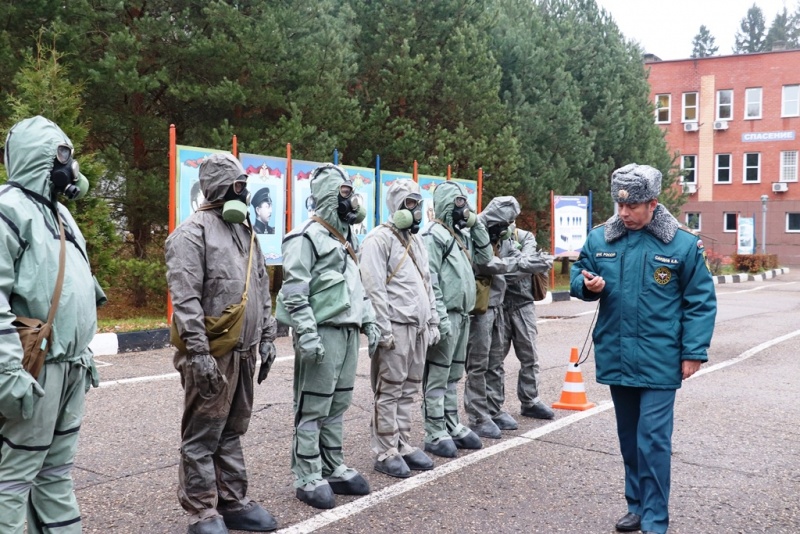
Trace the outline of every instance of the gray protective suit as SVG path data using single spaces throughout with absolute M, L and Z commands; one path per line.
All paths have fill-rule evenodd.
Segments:
M 552 267 L 553 261 L 552 256 L 538 252 L 535 236 L 530 232 L 516 228 L 513 235 L 505 242 L 520 250 L 521 258 L 531 267 L 514 274 L 506 276 L 508 285 L 503 306 L 505 315 L 504 332 L 499 337 L 500 343 L 492 346 L 501 346 L 498 371 L 502 379 L 504 375 L 502 364 L 513 342 L 515 353 L 521 365 L 518 376 L 517 393 L 523 410 L 540 402 L 539 393 L 539 360 L 536 342 L 538 331 L 536 323 L 536 313 L 533 296 L 532 279 L 529 273 L 540 273 L 549 271 Z M 499 389 L 489 400 L 493 418 L 501 413 L 505 398 L 503 389 Z
M 417 450 L 410 444 L 411 412 L 415 395 L 419 394 L 428 340 L 432 329 L 437 329 L 439 321 L 429 268 L 428 255 L 421 238 L 415 235 L 408 229 L 400 229 L 391 221 L 372 230 L 364 241 L 361 254 L 361 270 L 364 288 L 374 307 L 381 338 L 378 348 L 371 361 L 371 383 L 374 396 L 371 446 L 379 461 L 396 454 L 407 455 Z M 406 198 L 419 192 L 418 184 L 410 180 L 397 180 L 389 187 L 386 200 L 391 219 Z
M 344 465 L 343 444 L 343 415 L 351 404 L 360 342 L 359 330 L 374 322 L 374 311 L 362 285 L 359 267 L 337 238 L 318 222 L 310 220 L 285 236 L 282 247 L 284 275 L 281 298 L 290 317 L 295 351 L 294 384 L 294 417 L 295 430 L 292 446 L 292 468 L 295 478 L 294 487 L 299 488 L 328 479 L 350 479 L 358 473 Z M 358 250 L 358 242 L 347 224 L 339 219 L 337 212 L 339 187 L 345 183 L 346 170 L 328 164 L 315 170 L 310 181 L 311 193 L 316 202 L 316 215 L 332 226 L 346 238 L 353 250 Z M 349 300 L 349 308 L 319 323 L 309 301 L 311 282 L 329 270 L 344 274 Z
M 251 230 L 247 225 L 228 223 L 223 220 L 221 206 L 212 209 L 196 211 L 169 236 L 165 244 L 168 283 L 174 311 L 172 318 L 188 353 L 175 352 L 174 365 L 180 374 L 185 393 L 185 405 L 181 428 L 182 435 L 178 497 L 183 508 L 191 514 L 190 523 L 243 510 L 251 500 L 247 497 L 247 477 L 240 438 L 247 432 L 253 405 L 253 375 L 261 341 L 273 341 L 276 335 L 277 324 L 272 316 L 268 276 L 260 247 L 255 239 L 247 302 L 242 332 L 238 343 L 232 351 L 214 359 L 225 381 L 219 392 L 209 398 L 203 398 L 191 368 L 192 356 L 210 354 L 203 316 L 219 316 L 228 305 L 240 303 L 245 287 L 249 259 Z M 200 184 L 207 204 L 220 204 L 232 183 L 245 174 L 241 164 L 230 154 L 213 154 L 200 165 Z
M 524 261 L 516 247 L 506 239 L 499 242 L 496 246 L 496 255 L 489 263 L 474 266 L 476 275 L 492 275 L 488 310 L 484 314 L 471 316 L 466 368 L 467 376 L 465 385 L 464 402 L 470 426 L 474 427 L 491 419 L 499 413 L 499 408 L 495 403 L 497 398 L 503 396 L 503 384 L 502 363 L 506 353 L 502 351 L 505 322 L 503 306 L 506 290 L 506 274 L 529 268 L 528 263 Z M 494 225 L 511 226 L 521 211 L 518 201 L 513 196 L 502 196 L 493 198 L 479 216 L 479 220 L 488 228 Z
M 18 122 L 9 132 L 5 146 L 5 163 L 10 182 L 0 188 L 0 533 L 22 533 L 27 514 L 27 532 L 38 533 L 56 528 L 59 533 L 81 533 L 81 518 L 74 492 L 71 473 L 84 411 L 84 397 L 91 384 L 97 385 L 97 375 L 89 345 L 96 331 L 96 306 L 105 302 L 105 296 L 92 276 L 83 237 L 68 210 L 60 203 L 53 203 L 51 175 L 58 145 L 73 145 L 58 125 L 40 116 Z M 46 322 L 57 278 L 61 245 L 56 213 L 64 223 L 66 239 L 66 258 L 63 288 L 54 322 L 50 349 L 37 381 L 22 366 L 22 348 L 13 322 L 17 316 L 36 318 Z
M 427 349 L 423 383 L 423 413 L 425 420 L 425 443 L 431 443 L 443 439 L 461 438 L 470 433 L 470 429 L 460 423 L 458 413 L 457 382 L 463 377 L 469 329 L 469 314 L 475 306 L 476 292 L 473 264 L 485 264 L 494 258 L 487 231 L 480 219 L 469 229 L 459 230 L 454 228 L 452 214 L 456 197 L 467 196 L 458 183 L 449 181 L 437 186 L 434 192 L 435 222 L 427 227 L 422 236 L 428 252 L 431 275 L 440 325 L 441 341 Z M 461 249 L 461 244 L 466 248 L 466 252 Z

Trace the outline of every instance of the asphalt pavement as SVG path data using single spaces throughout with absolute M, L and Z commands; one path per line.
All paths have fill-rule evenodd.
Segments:
M 623 471 L 608 388 L 595 383 L 592 355 L 580 366 L 588 396 L 598 407 L 582 412 L 558 410 L 554 422 L 521 418 L 516 393 L 518 362 L 512 353 L 506 360 L 506 408 L 521 424 L 499 440 L 484 440 L 484 448 L 449 460 L 435 458 L 437 468 L 402 481 L 375 472 L 368 443 L 372 402 L 367 352 L 361 351 L 353 404 L 344 417 L 346 464 L 366 474 L 373 494 L 362 498 L 338 496 L 336 508 L 323 513 L 295 500 L 290 469 L 293 358 L 289 338 L 278 339 L 278 358 L 267 381 L 256 388 L 254 412 L 244 443 L 251 497 L 273 513 L 284 532 L 444 532 L 612 533 L 615 521 L 625 513 Z M 770 280 L 717 285 L 719 310 L 709 363 L 678 392 L 673 447 L 671 533 L 800 533 L 800 411 L 799 403 L 800 275 L 796 270 Z M 169 349 L 98 357 L 102 386 L 89 392 L 74 473 L 85 533 L 185 533 L 187 517 L 176 500 L 182 392 Z M 567 301 L 538 306 L 542 398 L 549 404 L 559 399 L 571 348 L 588 349 L 586 342 L 596 306 L 590 303 Z M 421 414 L 417 413 L 414 428 L 418 446 L 422 441 Z

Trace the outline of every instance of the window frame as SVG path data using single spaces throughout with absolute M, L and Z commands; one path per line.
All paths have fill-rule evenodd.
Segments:
M 669 124 L 671 121 L 671 93 L 664 93 L 655 95 L 655 124 Z M 666 111 L 667 118 L 663 121 L 659 119 L 659 113 L 662 111 Z M 659 101 L 660 97 L 666 97 L 666 106 L 659 106 Z
M 734 114 L 734 91 L 731 89 L 727 89 L 723 90 L 717 90 L 716 111 L 716 120 L 724 121 L 728 121 L 733 120 Z M 730 93 L 730 102 L 727 104 L 721 104 L 721 97 L 722 93 Z M 726 106 L 730 108 L 727 117 L 723 117 L 720 112 L 723 106 Z
M 747 184 L 756 184 L 761 183 L 761 152 L 747 152 L 743 154 L 743 178 L 742 183 Z M 758 163 L 755 167 L 751 166 L 748 166 L 747 159 L 749 155 L 756 155 L 758 159 Z M 748 170 L 754 168 L 755 168 L 757 177 L 756 180 L 748 180 L 747 178 Z
M 731 153 L 722 153 L 720 154 L 715 154 L 715 184 L 731 184 L 733 180 L 733 164 L 732 166 L 733 159 Z M 728 173 L 728 181 L 721 181 L 719 178 L 719 173 L 720 169 L 727 169 Z M 720 162 L 719 160 L 720 156 L 728 156 L 728 163 L 727 167 L 720 167 Z
M 786 212 L 785 227 L 785 233 L 800 233 L 800 212 Z M 797 216 L 798 220 L 798 225 L 796 229 L 790 228 L 790 218 L 792 215 Z
M 693 230 L 700 232 L 702 229 L 702 221 L 701 212 L 686 212 L 684 218 L 686 227 Z M 697 220 L 697 227 L 693 228 L 690 223 L 691 216 L 696 216 Z
M 794 183 L 798 181 L 798 150 L 787 150 L 780 152 L 780 162 L 779 160 L 780 168 L 780 182 Z M 787 165 L 785 157 L 791 154 L 794 156 L 794 161 L 793 165 Z M 793 176 L 787 178 L 787 173 L 785 172 L 787 168 L 793 168 Z
M 699 120 L 699 92 L 687 92 L 682 94 L 682 123 L 697 123 Z M 686 100 L 688 95 L 694 95 L 695 104 L 692 106 L 687 106 Z M 687 119 L 687 109 L 693 109 L 695 117 L 694 119 Z
M 782 86 L 781 111 L 781 117 L 796 117 L 800 116 L 800 84 L 790 84 Z M 796 91 L 794 100 L 789 101 L 787 98 L 787 89 L 792 88 Z M 794 109 L 793 113 L 787 113 L 787 103 L 792 101 L 794 101 Z
M 683 183 L 688 183 L 697 184 L 697 155 L 688 154 L 690 155 L 681 155 L 681 167 Z M 685 167 L 685 161 L 687 158 L 691 158 L 693 162 L 693 167 Z M 682 173 L 687 169 L 691 169 L 692 173 L 692 178 L 690 181 L 687 176 Z
M 723 229 L 723 233 L 738 233 L 738 212 L 723 212 L 723 221 L 722 225 Z M 733 228 L 731 229 L 728 224 L 729 219 L 732 215 L 733 221 Z
M 754 120 L 761 119 L 763 115 L 763 87 L 753 87 L 745 89 L 744 120 Z M 754 91 L 758 91 L 758 115 L 750 115 L 749 111 L 749 107 L 751 103 L 749 96 Z

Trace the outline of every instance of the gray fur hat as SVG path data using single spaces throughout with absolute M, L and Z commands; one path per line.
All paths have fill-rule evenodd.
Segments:
M 634 204 L 647 202 L 658 197 L 661 191 L 662 173 L 651 166 L 632 163 L 613 171 L 611 181 L 611 192 L 613 200 L 617 203 Z

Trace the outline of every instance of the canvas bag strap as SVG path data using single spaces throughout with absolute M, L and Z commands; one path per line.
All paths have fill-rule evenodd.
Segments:
M 60 244 L 59 267 L 56 283 L 46 324 L 51 325 L 53 323 L 60 299 L 62 291 L 64 277 L 66 248 L 65 243 L 65 232 L 63 224 L 59 214 L 55 213 L 59 224 L 60 236 Z
M 335 228 L 326 221 L 319 217 L 315 215 L 311 217 L 311 219 L 323 225 L 333 236 L 337 238 L 358 266 L 358 260 L 356 255 L 349 241 Z
M 404 243 L 403 240 L 399 234 L 392 226 L 387 223 L 382 224 L 390 229 L 398 239 L 400 243 L 405 245 L 404 253 L 400 260 L 395 268 L 386 280 L 387 285 L 394 277 L 404 262 L 406 258 L 409 254 L 410 244 L 411 246 L 411 240 L 408 241 L 408 243 Z M 415 268 L 417 263 L 414 260 Z M 413 255 L 412 260 L 413 262 Z
M 442 221 L 438 219 L 434 219 L 434 222 L 438 223 L 448 231 L 455 240 L 469 261 L 471 261 L 471 255 L 461 240 L 449 226 L 448 226 Z
M 245 290 L 242 297 L 242 303 L 246 302 L 248 298 L 248 291 L 252 265 L 252 261 L 254 246 L 255 236 L 255 232 L 253 228 L 249 227 L 251 235 L 250 243 L 250 247 L 247 272 L 246 282 L 245 286 Z

